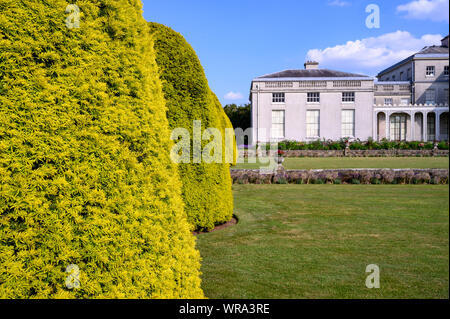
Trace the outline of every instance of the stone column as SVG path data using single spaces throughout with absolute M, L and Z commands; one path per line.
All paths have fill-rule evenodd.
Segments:
M 373 120 L 373 132 L 372 137 L 374 141 L 379 141 L 378 126 L 378 112 L 376 111 L 374 111 Z
M 415 112 L 413 111 L 411 112 L 410 113 L 410 119 L 411 127 L 411 131 L 409 132 L 411 132 L 410 136 L 411 134 L 410 140 L 413 141 L 415 140 Z
M 427 142 L 428 138 L 427 122 L 428 116 L 428 112 L 423 112 L 423 124 L 422 122 L 423 128 L 423 137 L 422 137 L 424 142 Z
M 440 117 L 441 113 L 437 111 L 435 111 L 435 131 L 435 139 L 436 141 L 440 141 Z
M 385 138 L 388 140 L 390 140 L 390 117 L 391 113 L 387 111 L 385 113 Z

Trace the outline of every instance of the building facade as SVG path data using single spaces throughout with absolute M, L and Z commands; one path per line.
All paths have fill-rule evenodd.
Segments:
M 379 140 L 386 138 L 393 140 L 418 140 L 423 141 L 448 140 L 448 101 L 449 77 L 448 70 L 449 62 L 448 35 L 439 46 L 427 47 L 414 55 L 379 73 L 376 80 L 368 76 L 324 69 L 319 69 L 317 62 L 306 62 L 304 70 L 288 70 L 255 78 L 252 82 L 250 96 L 252 108 L 252 143 L 286 140 L 309 141 L 320 139 L 337 140 L 341 138 L 348 138 L 365 140 L 372 138 Z

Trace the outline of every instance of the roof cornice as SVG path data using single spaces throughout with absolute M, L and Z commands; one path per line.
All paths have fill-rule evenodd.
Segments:
M 298 77 L 296 78 L 255 78 L 254 77 L 253 82 L 264 82 L 277 81 L 281 82 L 288 81 L 332 81 L 347 80 L 368 81 L 374 81 L 375 79 L 376 78 L 368 77 L 300 77 L 302 78 Z

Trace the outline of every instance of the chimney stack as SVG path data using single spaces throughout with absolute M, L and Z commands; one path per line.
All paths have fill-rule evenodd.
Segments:
M 441 40 L 441 46 L 443 47 L 447 47 L 448 49 L 449 45 L 449 35 L 446 36 L 446 37 Z
M 314 69 L 318 69 L 318 67 L 319 63 L 315 61 L 307 61 L 304 65 L 305 69 L 308 70 Z

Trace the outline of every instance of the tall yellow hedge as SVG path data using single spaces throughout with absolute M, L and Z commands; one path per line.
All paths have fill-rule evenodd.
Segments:
M 171 129 L 184 128 L 188 130 L 192 140 L 193 136 L 193 120 L 200 120 L 202 131 L 209 127 L 219 129 L 222 134 L 224 149 L 225 143 L 225 128 L 233 128 L 231 124 L 215 94 L 210 90 L 204 71 L 194 50 L 180 34 L 163 25 L 155 23 L 149 23 L 156 53 L 156 61 L 160 69 L 160 77 L 163 83 L 163 91 L 167 102 L 168 110 L 167 115 Z M 178 165 L 183 185 L 182 191 L 188 218 L 195 229 L 210 230 L 216 225 L 231 220 L 233 212 L 233 200 L 231 188 L 230 165 L 225 162 L 225 149 L 223 151 L 223 163 L 199 164 L 193 163 L 193 151 L 191 151 L 191 163 Z M 209 142 L 204 141 L 203 146 Z
M 67 1 L 61 0 L 30 0 L 24 1 L 0 0 L 0 298 L 203 298 L 199 278 L 200 258 L 184 211 L 177 168 L 169 159 L 171 143 L 165 105 L 153 50 L 149 44 L 149 29 L 142 16 L 140 0 L 76 0 L 81 12 L 80 28 L 67 29 L 65 22 Z M 80 270 L 80 289 L 66 288 L 66 266 L 76 264 Z

